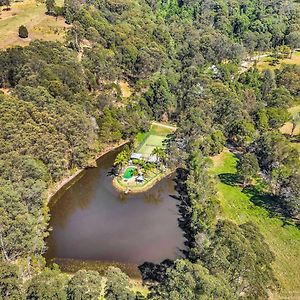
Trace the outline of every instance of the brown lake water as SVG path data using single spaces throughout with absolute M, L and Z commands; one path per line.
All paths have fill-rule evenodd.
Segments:
M 178 216 L 177 201 L 169 195 L 176 195 L 172 175 L 159 182 L 151 189 L 143 193 L 126 195 L 116 190 L 112 184 L 112 178 L 107 175 L 112 166 L 119 149 L 106 154 L 98 160 L 98 167 L 85 170 L 77 181 L 68 188 L 64 188 L 57 193 L 50 202 L 51 224 L 52 230 L 47 241 L 48 250 L 46 254 L 46 259 L 57 258 L 64 258 L 82 260 L 108 261 L 135 264 L 140 264 L 146 261 L 158 263 L 167 258 L 172 259 L 180 256 L 180 251 L 183 247 L 184 240 L 182 231 L 178 226 Z

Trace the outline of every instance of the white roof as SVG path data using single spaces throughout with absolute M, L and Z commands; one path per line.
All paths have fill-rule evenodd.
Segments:
M 132 153 L 131 155 L 131 159 L 141 159 L 142 158 L 142 154 L 140 153 Z
M 148 162 L 157 162 L 157 155 L 150 155 L 148 159 Z

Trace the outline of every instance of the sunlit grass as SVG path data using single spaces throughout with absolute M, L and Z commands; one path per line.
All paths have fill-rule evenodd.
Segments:
M 272 65 L 273 58 L 270 56 L 264 57 L 257 63 L 257 67 L 259 70 L 270 69 L 278 69 L 284 64 L 293 64 L 300 65 L 300 52 L 298 51 L 296 52 L 294 52 L 292 58 L 288 58 L 280 60 L 279 59 L 279 63 L 275 65 Z
M 12 3 L 11 10 L 9 11 L 3 11 L 0 16 L 0 48 L 6 48 L 18 45 L 23 46 L 28 45 L 30 41 L 37 39 L 63 41 L 67 28 L 70 26 L 66 24 L 63 17 L 56 18 L 45 14 L 46 9 L 44 4 L 39 4 L 34 0 L 24 0 L 26 1 Z M 29 33 L 29 37 L 26 39 L 19 38 L 18 33 L 18 27 L 24 24 L 28 29 Z M 56 1 L 56 5 L 63 5 L 63 0 Z
M 221 217 L 231 220 L 239 224 L 249 221 L 254 222 L 259 228 L 276 257 L 273 267 L 277 277 L 283 289 L 280 294 L 286 296 L 300 296 L 300 230 L 294 225 L 279 216 L 272 216 L 271 212 L 263 207 L 264 198 L 254 200 L 255 194 L 245 194 L 240 186 L 226 184 L 219 181 L 217 186 L 222 210 Z M 231 152 L 223 152 L 216 161 L 211 171 L 217 175 L 224 174 L 236 174 L 236 164 L 237 160 Z M 255 204 L 261 202 L 259 205 Z

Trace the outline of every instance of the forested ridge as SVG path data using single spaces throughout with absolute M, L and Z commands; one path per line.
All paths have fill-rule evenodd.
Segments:
M 300 66 L 284 65 L 278 70 L 259 71 L 254 67 L 242 72 L 240 66 L 245 59 L 267 51 L 289 51 L 291 55 L 300 45 L 300 4 L 294 1 L 248 0 L 151 1 L 137 0 L 65 0 L 64 8 L 58 8 L 54 1 L 46 0 L 48 14 L 63 14 L 68 24 L 72 24 L 64 44 L 58 42 L 34 41 L 27 47 L 14 47 L 0 52 L 0 94 L 0 259 L 0 299 L 99 299 L 104 289 L 105 299 L 257 299 L 266 299 L 270 293 L 279 293 L 281 287 L 271 266 L 275 257 L 255 224 L 250 222 L 238 225 L 220 217 L 220 206 L 215 186 L 218 179 L 211 174 L 209 157 L 220 153 L 227 144 L 239 157 L 237 183 L 246 188 L 250 188 L 262 180 L 264 191 L 278 203 L 280 216 L 292 222 L 299 222 L 300 204 L 299 154 L 290 142 L 299 142 L 299 136 L 283 136 L 278 130 L 290 117 L 287 109 L 300 98 Z M 139 267 L 150 292 L 147 296 L 134 292 L 126 275 L 114 268 L 107 270 L 105 288 L 100 273 L 81 270 L 72 277 L 62 273 L 55 266 L 51 269 L 45 268 L 44 255 L 49 218 L 47 191 L 51 185 L 77 169 L 84 168 L 107 145 L 134 138 L 137 133 L 148 129 L 151 120 L 177 123 L 178 130 L 168 142 L 169 166 L 177 168 L 176 185 L 180 224 L 186 239 L 186 247 L 182 252 L 182 258 L 175 261 L 165 261 L 158 265 L 146 263 Z M 128 98 L 123 98 L 119 84 L 121 80 L 128 82 L 134 93 Z

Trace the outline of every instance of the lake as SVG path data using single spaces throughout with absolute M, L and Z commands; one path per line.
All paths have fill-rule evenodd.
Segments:
M 101 157 L 97 162 L 98 167 L 86 169 L 69 188 L 63 187 L 50 201 L 50 210 L 51 216 L 50 225 L 52 230 L 46 242 L 48 247 L 46 254 L 46 259 L 60 258 L 83 260 L 89 260 L 135 264 L 141 264 L 146 261 L 158 263 L 167 258 L 172 259 L 179 257 L 184 242 L 183 233 L 178 226 L 178 217 L 177 200 L 170 196 L 175 195 L 173 175 L 166 177 L 146 192 L 126 195 L 122 192 L 117 191 L 112 184 L 112 177 L 108 176 L 116 156 L 122 148 L 118 148 Z

